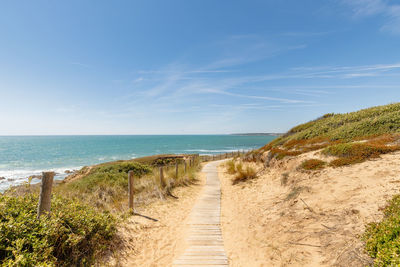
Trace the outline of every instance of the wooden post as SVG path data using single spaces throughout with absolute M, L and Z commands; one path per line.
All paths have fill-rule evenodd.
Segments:
M 175 165 L 176 169 L 176 174 L 175 178 L 178 179 L 179 165 L 177 161 L 176 163 L 176 167 Z
M 187 171 L 187 162 L 185 159 L 184 164 L 184 172 L 186 175 Z
M 55 173 L 53 172 L 43 172 L 42 175 L 42 181 L 41 185 L 39 201 L 37 213 L 37 218 L 38 218 L 44 213 L 50 214 L 51 206 L 51 194 L 53 181 Z
M 167 185 L 165 185 L 164 177 L 163 166 L 161 166 L 159 170 L 160 172 L 160 184 L 161 188 L 163 188 Z
M 128 173 L 128 183 L 129 201 L 129 208 L 132 212 L 134 209 L 134 179 L 133 172 L 131 169 Z

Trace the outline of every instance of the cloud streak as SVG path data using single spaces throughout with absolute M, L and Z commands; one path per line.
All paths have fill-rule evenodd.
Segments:
M 381 28 L 382 31 L 389 32 L 393 34 L 400 34 L 400 4 L 391 4 L 387 1 L 379 0 L 342 0 L 342 2 L 351 7 L 354 17 L 359 18 L 369 17 L 374 16 L 381 16 L 385 18 L 385 21 Z

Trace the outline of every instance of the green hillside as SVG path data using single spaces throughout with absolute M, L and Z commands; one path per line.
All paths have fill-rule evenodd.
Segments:
M 297 140 L 317 138 L 328 138 L 331 140 L 351 140 L 357 138 L 369 137 L 375 135 L 379 135 L 391 133 L 396 133 L 400 132 L 400 103 L 396 103 L 387 105 L 374 107 L 354 112 L 342 114 L 327 114 L 315 120 L 297 126 L 293 128 L 284 135 L 276 140 L 276 144 L 282 144 L 291 140 Z

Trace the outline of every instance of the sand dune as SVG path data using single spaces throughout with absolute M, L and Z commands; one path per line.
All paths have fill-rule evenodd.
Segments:
M 231 184 L 231 176 L 225 173 L 221 176 L 222 186 L 222 228 L 225 245 L 230 261 L 230 266 L 364 266 L 372 261 L 363 253 L 363 245 L 359 237 L 363 232 L 366 223 L 378 220 L 382 217 L 381 209 L 394 194 L 399 193 L 400 185 L 400 153 L 384 155 L 379 159 L 341 168 L 328 168 L 321 171 L 309 172 L 297 170 L 297 166 L 305 159 L 319 157 L 318 152 L 311 152 L 294 158 L 276 162 L 258 178 L 252 181 L 235 185 Z M 283 173 L 288 173 L 287 184 L 282 184 Z M 221 174 L 225 171 L 224 167 L 220 167 Z

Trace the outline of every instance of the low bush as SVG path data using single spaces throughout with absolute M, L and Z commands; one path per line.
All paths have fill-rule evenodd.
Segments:
M 121 162 L 97 166 L 89 172 L 90 173 L 83 177 L 59 186 L 55 188 L 56 192 L 62 195 L 67 195 L 71 197 L 76 197 L 101 209 L 107 208 L 111 210 L 123 199 L 127 197 L 128 182 L 127 175 L 128 171 L 132 170 L 136 178 L 140 178 L 146 175 L 153 175 L 153 168 L 146 165 L 135 162 Z M 141 181 L 136 181 L 134 190 L 136 194 L 144 189 L 146 183 Z M 148 183 L 152 182 L 152 177 L 150 182 L 150 178 Z
M 300 167 L 305 170 L 314 170 L 323 169 L 326 165 L 327 163 L 324 161 L 317 159 L 311 159 L 303 161 Z
M 237 184 L 237 183 L 246 181 L 252 179 L 256 178 L 257 174 L 256 170 L 253 168 L 249 166 L 247 166 L 244 168 L 243 169 L 242 164 L 238 164 L 236 167 L 236 174 L 233 179 L 232 182 L 233 184 Z
M 226 162 L 227 172 L 230 174 L 234 174 L 236 172 L 236 168 L 235 163 L 233 160 L 230 160 Z
M 375 222 L 368 225 L 362 239 L 366 242 L 366 251 L 374 260 L 375 266 L 400 266 L 400 195 L 397 195 L 390 201 L 384 210 L 384 219 L 380 222 Z
M 5 266 L 69 266 L 73 265 L 78 266 L 90 265 L 93 261 L 95 256 L 105 249 L 107 244 L 113 237 L 116 231 L 116 219 L 107 212 L 100 212 L 75 200 L 70 200 L 53 195 L 51 217 L 43 216 L 39 219 L 36 218 L 38 195 L 30 194 L 22 197 L 0 196 L 0 265 Z
M 358 163 L 363 162 L 371 158 L 376 158 L 383 154 L 384 154 L 396 151 L 400 149 L 400 146 L 391 146 L 383 145 L 379 143 L 369 142 L 365 142 L 363 143 L 346 143 L 334 145 L 326 148 L 322 151 L 323 154 L 333 156 L 340 157 L 332 161 L 331 161 L 330 165 L 336 167 Z
M 286 157 L 287 156 L 296 156 L 302 154 L 302 152 L 300 151 L 293 151 L 285 150 L 278 148 L 272 148 L 270 151 L 276 159 L 280 160 Z

